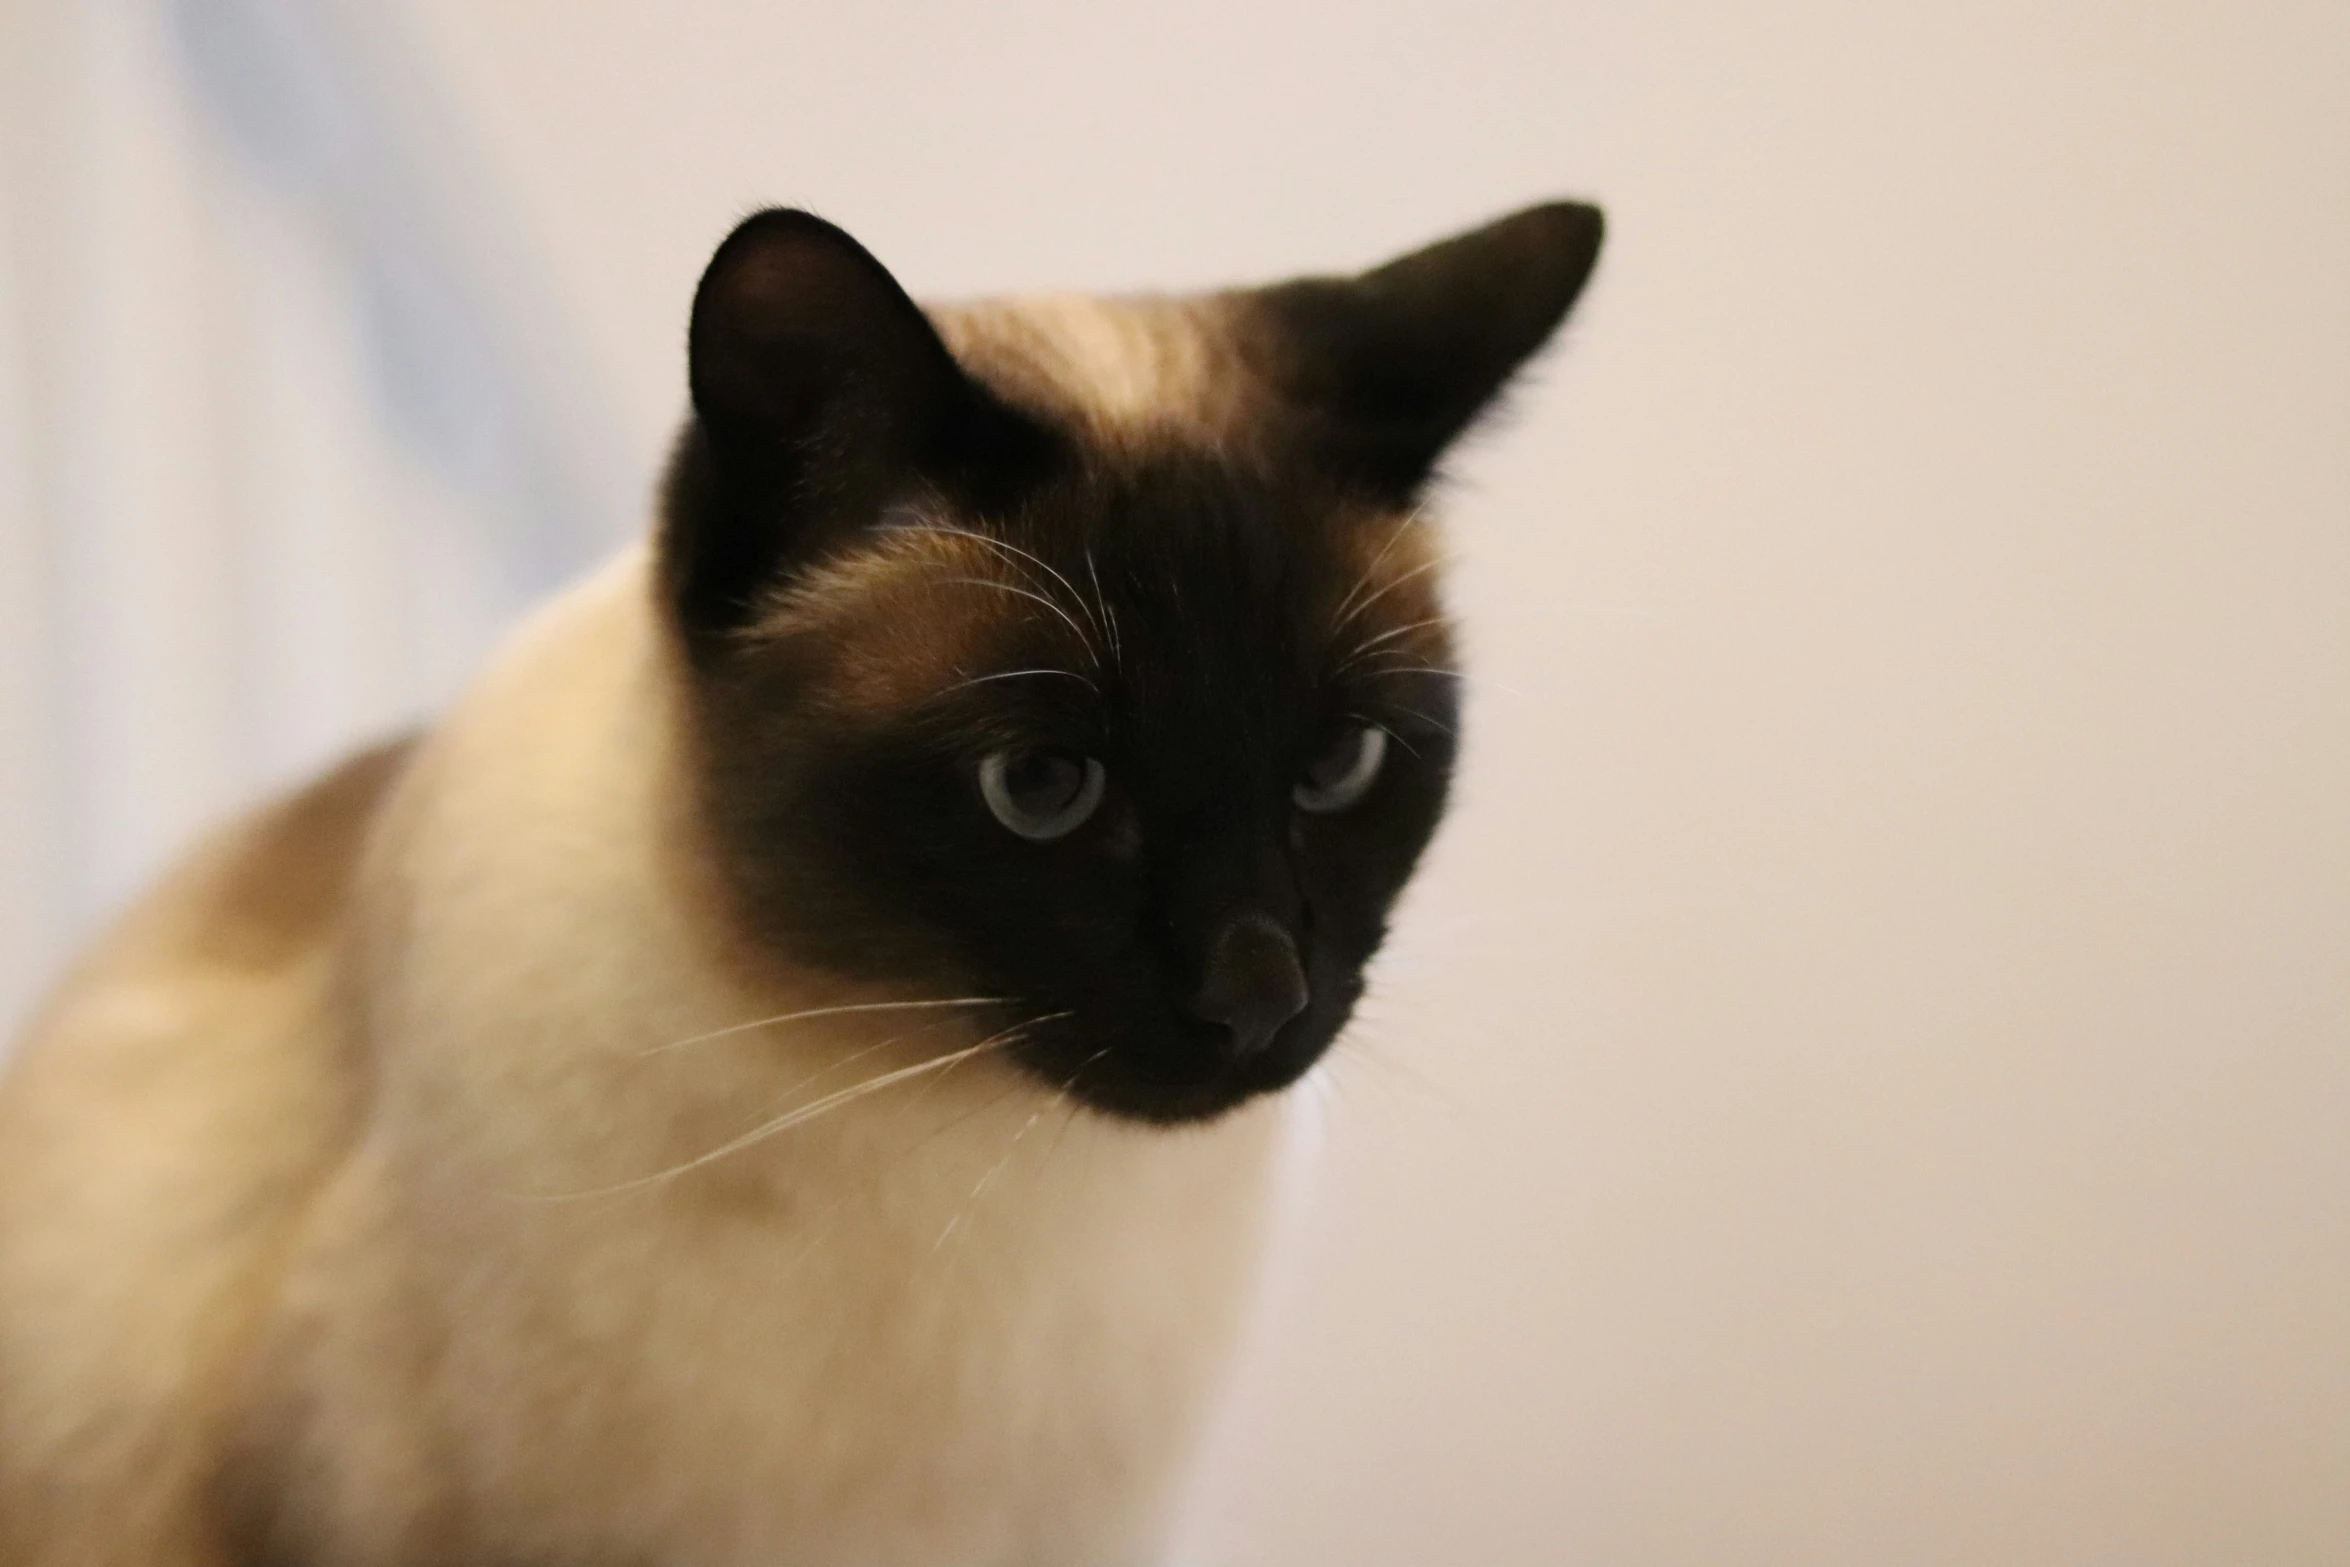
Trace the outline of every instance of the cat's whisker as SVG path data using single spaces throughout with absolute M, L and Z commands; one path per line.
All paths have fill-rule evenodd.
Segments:
M 932 1250 L 934 1255 L 955 1232 L 976 1214 L 977 1207 L 985 1192 L 1009 1165 L 1021 1142 L 1049 1109 L 1058 1107 L 1057 1098 L 1035 1110 L 1011 1138 L 1002 1155 L 980 1179 L 963 1205 L 934 1243 Z
M 1365 568 L 1333 614 L 1334 622 L 1329 633 L 1334 637 L 1354 618 L 1350 607 L 1361 593 L 1372 584 L 1378 569 L 1419 519 L 1422 509 L 1416 508 L 1398 523 L 1386 542 Z
M 1359 664 L 1366 656 L 1384 644 L 1414 632 L 1445 624 L 1448 617 L 1437 615 L 1397 626 L 1370 638 L 1359 644 L 1336 667 L 1334 673 L 1343 673 Z
M 1407 753 L 1416 758 L 1420 757 L 1422 753 L 1406 739 L 1389 727 L 1361 714 L 1348 714 L 1350 718 L 1381 730 L 1394 743 L 1403 747 Z
M 1358 1033 L 1345 1038 L 1329 1055 L 1333 1083 L 1344 1082 L 1344 1074 L 1356 1068 L 1368 1068 L 1391 1088 L 1407 1090 L 1420 1101 L 1440 1107 L 1448 1114 L 1470 1123 L 1485 1120 L 1465 1099 L 1425 1070 Z
M 805 1077 L 771 1103 L 788 1103 L 815 1088 L 826 1079 L 866 1058 L 917 1037 L 953 1019 L 942 1017 L 918 1028 L 883 1039 L 853 1051 L 831 1062 Z M 939 1078 L 933 1078 L 924 1084 L 925 1090 Z
M 1031 552 L 1002 540 L 995 540 L 998 547 L 1034 564 L 1049 575 L 1064 588 L 1106 640 L 1108 632 L 1085 597 L 1071 580 L 1053 565 Z
M 1049 1108 L 1057 1108 L 1058 1098 L 1032 1112 L 1012 1138 L 1004 1154 L 974 1188 L 969 1201 L 975 1205 L 985 1191 L 1001 1174 L 1008 1165 L 1019 1144 L 1038 1123 Z
M 1345 619 L 1332 626 L 1333 637 L 1349 623 L 1360 618 L 1381 599 L 1413 580 L 1451 564 L 1456 557 L 1449 555 L 1435 557 L 1391 579 L 1355 606 Z
M 961 539 L 981 544 L 1016 562 L 1024 560 L 1035 564 L 1050 572 L 1052 568 L 1032 554 L 999 538 L 977 531 L 930 523 L 924 523 L 905 530 L 917 534 Z
M 978 996 L 844 1004 L 783 1013 L 700 1033 L 643 1050 L 639 1054 L 648 1057 L 700 1043 L 765 1028 L 830 1016 L 897 1010 L 935 1009 L 949 1007 L 1010 1004 L 1013 998 L 998 996 Z
M 1114 609 L 1110 604 L 1103 589 L 1091 546 L 1087 545 L 1084 550 L 1084 556 L 1106 638 L 1109 642 L 1113 668 L 1122 663 L 1122 640 Z
M 964 1110 L 952 1118 L 926 1131 L 900 1152 L 900 1157 L 907 1157 L 926 1147 L 935 1139 L 960 1129 L 974 1119 L 993 1110 L 1009 1099 L 1025 1091 L 1029 1085 L 1022 1081 L 1015 1079 L 984 1101 Z
M 1057 676 L 1077 680 L 1098 692 L 1099 688 L 1091 679 L 1075 671 L 1041 667 L 998 672 L 966 678 L 941 689 L 940 695 L 985 683 L 1029 676 Z
M 613 1196 L 663 1183 L 730 1156 L 839 1107 L 913 1077 L 949 1066 L 984 1051 L 997 1041 L 990 1040 L 882 1074 L 827 1095 L 765 1123 L 697 1157 L 649 1175 L 597 1189 L 569 1195 L 575 1198 Z
M 1465 670 L 1429 665 L 1371 663 L 1367 666 L 1369 674 L 1426 675 L 1466 682 L 1471 678 Z M 1474 680 L 1479 689 L 1488 689 L 1519 699 L 1526 699 L 1527 693 L 1523 688 L 1495 678 L 1489 673 L 1479 671 Z M 1375 659 L 1403 658 L 1411 656 L 1403 649 L 1390 649 L 1373 655 Z
M 976 541 L 1017 559 L 1033 564 L 1061 585 L 1096 624 L 1097 629 L 1103 629 L 1082 595 L 1070 579 L 1044 559 L 1027 550 L 1008 541 L 984 533 L 935 525 L 928 525 L 919 531 Z
M 663 1170 L 606 1187 L 566 1194 L 554 1200 L 578 1200 L 619 1195 L 661 1184 L 707 1166 L 857 1100 L 907 1080 L 953 1066 L 1014 1039 L 1034 1023 L 1024 1022 L 968 1046 L 872 1077 L 782 1114 L 699 1156 Z
M 1002 1092 L 989 1098 L 982 1104 L 918 1138 L 899 1153 L 901 1159 L 909 1157 L 941 1132 L 962 1124 L 973 1116 L 991 1109 L 1019 1090 L 1020 1084 L 1016 1081 Z M 938 1073 L 925 1079 L 908 1101 L 899 1108 L 892 1125 L 899 1124 L 963 1062 L 957 1061 Z M 832 1230 L 845 1203 L 835 1203 L 822 1226 L 794 1256 L 794 1265 L 805 1259 Z M 1022 1025 L 1026 1029 L 1074 1015 L 1067 1010 L 1040 1016 Z M 1070 1115 L 1056 1134 L 1054 1148 L 1075 1117 L 1076 1107 L 1072 1103 Z M 1080 1071 L 1110 1052 L 1106 1048 L 1080 1065 Z M 1048 1149 L 1047 1162 L 1053 1150 Z
M 1087 1069 L 1112 1052 L 1113 1047 L 1104 1047 L 1080 1063 L 1057 1089 L 1053 1099 L 1036 1110 L 1013 1137 L 1005 1153 L 975 1187 L 970 1198 L 949 1222 L 931 1248 L 934 1255 L 974 1211 L 980 1197 L 1011 1158 L 1019 1143 L 1043 1115 L 1052 1110 L 1066 1106 L 1071 1111 L 1059 1126 L 1039 1168 L 1048 1165 L 1080 1108 L 1073 1097 L 1073 1087 Z M 1001 1102 L 1001 1097 L 980 1108 L 985 1109 Z M 1055 1016 L 1064 1017 L 1072 1014 L 1064 1012 Z
M 925 1081 L 899 1113 L 898 1119 L 901 1120 L 936 1090 L 937 1086 L 953 1073 L 954 1066 L 950 1066 L 947 1070 Z M 1073 1016 L 1072 1012 L 1064 1010 L 1038 1016 L 1022 1023 L 1006 1042 L 1015 1043 L 1026 1037 L 1026 1033 L 1047 1023 Z
M 1344 716 L 1368 726 L 1381 729 L 1392 741 L 1403 746 L 1411 754 L 1416 757 L 1422 754 L 1391 725 L 1369 714 L 1358 712 L 1349 712 Z M 1447 736 L 1457 740 L 1460 735 L 1456 727 L 1424 713 L 1414 713 L 1410 716 L 1415 723 L 1434 729 Z
M 1102 663 L 1099 652 L 1088 633 L 1067 610 L 1050 598 L 1027 588 L 990 578 L 976 577 L 943 579 L 947 585 L 971 585 L 991 588 L 1028 599 L 1046 608 L 1068 625 L 1097 667 Z
M 1005 1099 L 1021 1090 L 1022 1083 L 1016 1079 L 1001 1092 L 924 1133 L 900 1153 L 902 1157 L 909 1156 L 938 1136 L 958 1128 L 977 1116 L 991 1110 Z M 1027 1033 L 1049 1023 L 1059 1021 L 1075 1015 L 1070 1009 L 1033 1017 L 1020 1025 L 1020 1031 L 1011 1042 L 1016 1043 L 1027 1037 Z M 900 1122 L 948 1073 L 941 1073 L 939 1077 L 926 1081 L 908 1104 L 901 1109 L 897 1118 Z
M 1105 1047 L 1079 1063 L 1057 1091 L 1057 1102 L 1067 1107 L 1069 1113 L 1063 1120 L 1045 1154 L 1043 1165 L 1049 1166 L 1070 1127 L 1082 1112 L 1084 1107 L 1074 1096 L 1074 1087 L 1086 1070 L 1111 1053 L 1113 1047 Z

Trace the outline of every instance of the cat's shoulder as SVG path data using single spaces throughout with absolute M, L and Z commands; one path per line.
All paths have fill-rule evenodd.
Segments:
M 420 736 L 410 733 L 365 748 L 317 777 L 237 818 L 209 835 L 125 917 L 62 986 L 57 1001 L 70 1005 L 77 995 L 140 972 L 255 977 L 293 962 L 333 937 L 348 904 L 364 845 L 391 791 L 418 748 Z
M 0 1159 L 0 1185 L 15 1185 L 53 1136 L 70 1142 L 91 1116 L 125 1132 L 144 1125 L 142 1107 L 169 1102 L 176 1091 L 216 1109 L 246 1101 L 265 1080 L 285 1094 L 288 1042 L 339 1077 L 327 1020 L 336 986 L 334 974 L 365 846 L 418 742 L 405 736 L 363 750 L 315 779 L 211 833 L 70 970 L 21 1037 L 0 1087 L 0 1121 L 11 1151 Z M 294 1074 L 322 1088 L 315 1069 Z

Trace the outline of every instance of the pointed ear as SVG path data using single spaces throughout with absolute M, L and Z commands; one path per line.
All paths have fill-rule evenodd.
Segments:
M 689 378 L 694 415 L 672 463 L 661 544 L 664 580 L 689 642 L 704 642 L 744 623 L 777 577 L 869 524 L 891 499 L 923 484 L 949 486 L 990 461 L 1010 461 L 1038 435 L 966 377 L 928 319 L 876 259 L 842 230 L 804 211 L 772 208 L 744 220 L 719 247 L 696 289 L 689 332 Z
M 1306 278 L 1243 296 L 1257 313 L 1248 325 L 1269 337 L 1273 382 L 1302 417 L 1315 455 L 1343 480 L 1405 502 L 1425 484 L 1441 455 L 1495 399 L 1515 371 L 1550 337 L 1576 299 L 1594 267 L 1603 235 L 1603 215 L 1593 206 L 1560 201 L 1532 208 L 1399 258 L 1355 278 Z

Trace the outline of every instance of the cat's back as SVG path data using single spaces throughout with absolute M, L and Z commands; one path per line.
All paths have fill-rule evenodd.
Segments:
M 288 1226 L 348 1141 L 363 1090 L 363 1061 L 345 1024 L 344 932 L 360 852 L 413 745 L 404 741 L 369 751 L 210 838 L 76 967 L 34 1022 L 0 1080 L 0 1564 L 39 1559 L 44 1517 L 82 1530 L 112 1512 L 126 1544 L 164 1548 L 165 1517 L 179 1511 L 226 1388 L 222 1384 Z M 152 1517 L 122 1515 L 125 1474 L 139 1474 Z

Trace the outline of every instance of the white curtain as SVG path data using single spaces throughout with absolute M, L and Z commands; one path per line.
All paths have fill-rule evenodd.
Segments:
M 208 823 L 365 738 L 410 723 L 444 699 L 519 607 L 616 540 L 630 510 L 608 470 L 602 416 L 393 13 L 312 0 L 9 0 L 0 10 L 0 1021 L 13 1025 L 69 952 Z

